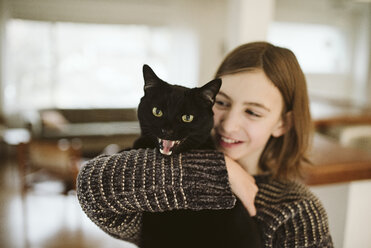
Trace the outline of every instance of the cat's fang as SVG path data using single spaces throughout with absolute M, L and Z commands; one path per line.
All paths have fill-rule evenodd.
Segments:
M 159 149 L 162 154 L 166 155 L 170 155 L 172 154 L 172 150 L 175 145 L 179 145 L 181 141 L 177 140 L 166 140 L 158 138 L 159 145 Z
M 168 156 L 172 154 L 172 151 L 170 151 L 166 152 L 161 149 L 159 149 L 162 154 L 167 155 L 168 155 Z

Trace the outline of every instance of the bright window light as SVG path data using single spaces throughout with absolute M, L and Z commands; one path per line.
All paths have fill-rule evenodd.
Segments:
M 166 80 L 171 76 L 171 68 L 178 67 L 182 69 L 182 65 L 177 65 L 179 55 L 174 48 L 179 42 L 171 29 L 164 27 L 156 27 L 144 25 L 116 25 L 55 22 L 43 22 L 12 19 L 7 24 L 6 62 L 7 70 L 5 85 L 5 105 L 7 110 L 18 109 L 18 110 L 54 107 L 71 108 L 136 107 L 143 93 L 142 65 L 146 63 L 150 65 L 160 77 Z M 197 45 L 189 43 L 189 38 L 187 44 L 182 44 L 182 53 L 195 54 Z M 197 70 L 191 70 L 190 77 L 196 78 Z M 189 69 L 198 65 L 193 61 L 189 61 Z M 197 85 L 195 80 L 193 85 L 186 85 L 191 87 Z
M 342 30 L 336 27 L 316 24 L 293 23 L 285 22 L 275 22 L 270 26 L 268 34 L 268 40 L 273 44 L 291 49 L 295 54 L 305 73 L 324 74 L 344 74 L 348 72 L 350 65 L 350 56 L 347 47 L 347 41 L 346 36 Z

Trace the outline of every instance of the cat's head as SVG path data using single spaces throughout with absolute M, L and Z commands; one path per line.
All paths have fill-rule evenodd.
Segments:
M 178 153 L 190 149 L 194 149 L 206 141 L 213 126 L 213 116 L 212 107 L 215 101 L 215 97 L 219 90 L 221 85 L 221 80 L 217 79 L 213 80 L 199 88 L 188 88 L 181 86 L 169 84 L 158 77 L 148 65 L 143 65 L 144 87 L 144 95 L 141 99 L 138 109 L 138 117 L 143 135 L 151 138 L 157 142 L 157 146 L 161 153 L 165 155 L 170 155 L 173 153 Z

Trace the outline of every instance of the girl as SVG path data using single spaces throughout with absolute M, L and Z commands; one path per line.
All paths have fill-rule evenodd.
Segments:
M 214 106 L 214 127 L 213 134 L 219 151 L 194 151 L 164 158 L 155 150 L 132 150 L 110 156 L 102 155 L 88 162 L 81 170 L 78 180 L 78 198 L 83 209 L 91 220 L 112 236 L 138 244 L 140 236 L 141 216 L 144 211 L 165 211 L 175 209 L 223 209 L 233 207 L 237 196 L 252 216 L 256 219 L 261 230 L 264 247 L 333 247 L 325 211 L 319 201 L 306 187 L 295 180 L 299 174 L 301 164 L 306 161 L 306 152 L 309 142 L 311 126 L 308 99 L 305 78 L 294 55 L 290 50 L 274 46 L 265 42 L 256 42 L 242 45 L 227 55 L 217 71 L 216 76 L 221 78 L 223 83 Z

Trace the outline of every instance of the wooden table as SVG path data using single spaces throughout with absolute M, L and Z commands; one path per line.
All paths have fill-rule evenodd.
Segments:
M 358 180 L 371 179 L 371 151 L 368 152 L 342 146 L 337 142 L 329 137 L 316 133 L 314 137 L 312 150 L 309 157 L 313 165 L 307 165 L 304 167 L 305 179 L 305 183 L 309 185 L 318 185 L 335 183 L 348 182 Z

